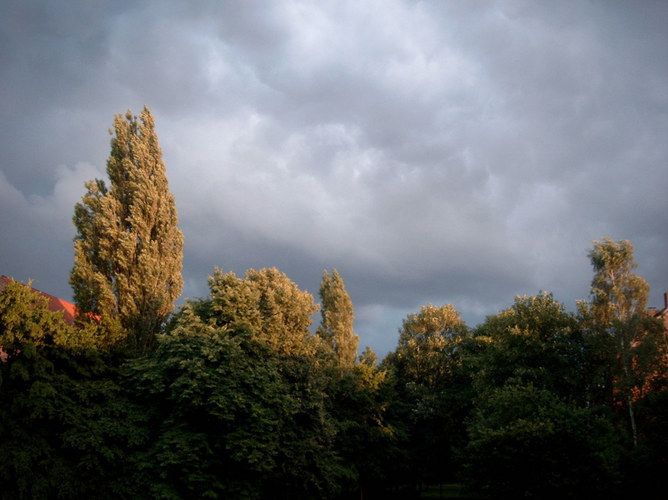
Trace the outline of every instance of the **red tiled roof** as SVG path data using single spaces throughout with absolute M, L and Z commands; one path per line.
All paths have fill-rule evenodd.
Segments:
M 76 306 L 73 304 L 57 297 L 46 293 L 31 287 L 33 291 L 34 291 L 47 299 L 48 303 L 48 310 L 55 312 L 62 311 L 64 320 L 68 325 L 73 325 L 76 312 Z M 14 281 L 14 280 L 3 275 L 4 276 L 0 276 L 0 291 L 2 291 L 6 286 Z

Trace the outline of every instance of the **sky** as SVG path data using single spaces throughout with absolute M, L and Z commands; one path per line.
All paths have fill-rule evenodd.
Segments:
M 284 1 L 55 1 L 5 0 L 0 5 L 0 272 L 67 300 L 73 296 L 67 280 L 73 264 L 73 210 L 90 178 L 104 179 L 113 117 L 130 109 L 137 115 L 146 104 L 153 114 L 184 237 L 183 299 L 207 296 L 207 278 L 216 267 L 242 275 L 249 268 L 277 267 L 316 299 L 323 270 L 337 268 L 353 301 L 361 350 L 369 344 L 381 357 L 396 347 L 401 320 L 424 305 L 453 304 L 470 327 L 510 306 L 516 296 L 549 291 L 571 311 L 577 299 L 588 299 L 592 270 L 588 255 L 594 241 L 607 237 L 633 242 L 638 270 L 651 286 L 650 305 L 662 307 L 668 279 L 668 1 L 429 1 L 388 0 Z

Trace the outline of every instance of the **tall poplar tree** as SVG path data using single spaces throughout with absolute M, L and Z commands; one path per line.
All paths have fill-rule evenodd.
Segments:
M 333 348 L 338 365 L 342 367 L 351 367 L 356 359 L 359 337 L 353 332 L 354 311 L 351 299 L 345 289 L 343 281 L 335 268 L 331 276 L 325 269 L 319 292 L 322 302 L 321 314 L 322 318 L 321 323 L 317 330 L 317 334 L 321 337 Z
M 116 115 L 113 124 L 110 156 L 107 162 L 107 169 L 110 185 L 98 179 L 86 183 L 87 192 L 76 206 L 73 220 L 77 230 L 74 241 L 75 261 L 70 278 L 76 304 L 81 315 L 99 317 L 103 323 L 115 323 L 126 330 L 131 347 L 141 352 L 150 347 L 173 307 L 182 290 L 183 281 L 181 277 L 183 236 L 179 228 L 174 198 L 170 192 L 155 127 L 154 118 L 145 106 L 139 117 L 133 116 L 131 111 Z

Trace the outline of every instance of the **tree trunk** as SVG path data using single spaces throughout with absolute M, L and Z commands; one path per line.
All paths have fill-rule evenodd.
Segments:
M 632 395 L 631 397 L 630 393 L 627 397 L 628 402 L 629 416 L 631 425 L 632 433 L 634 447 L 635 449 L 638 445 L 637 431 L 633 407 Z

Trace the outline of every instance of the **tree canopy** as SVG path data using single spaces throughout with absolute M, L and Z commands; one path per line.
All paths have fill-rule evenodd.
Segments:
M 255 338 L 264 342 L 282 354 L 314 354 L 317 349 L 318 341 L 309 331 L 313 314 L 318 310 L 312 296 L 306 291 L 300 290 L 296 284 L 276 268 L 267 268 L 258 270 L 249 269 L 243 278 L 239 278 L 232 272 L 225 273 L 217 268 L 209 279 L 210 297 L 199 304 L 198 308 L 219 325 L 244 326 L 248 327 Z
M 457 474 L 457 464 L 452 450 L 462 446 L 465 433 L 463 421 L 470 405 L 470 379 L 463 364 L 463 359 L 468 330 L 458 311 L 450 303 L 440 307 L 431 304 L 422 307 L 418 313 L 408 314 L 403 321 L 396 350 L 388 355 L 383 364 L 394 376 L 397 400 L 391 409 L 395 427 L 403 430 L 402 446 L 406 453 L 404 474 L 422 481 L 431 482 L 451 481 Z

